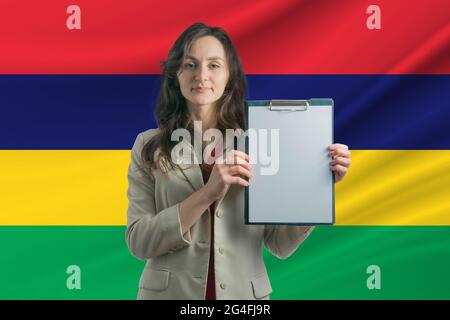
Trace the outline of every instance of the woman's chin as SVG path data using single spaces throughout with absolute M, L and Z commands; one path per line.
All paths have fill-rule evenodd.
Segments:
M 200 99 L 196 98 L 198 99 L 192 99 L 191 101 L 194 105 L 201 106 L 213 104 L 216 100 L 212 99 Z

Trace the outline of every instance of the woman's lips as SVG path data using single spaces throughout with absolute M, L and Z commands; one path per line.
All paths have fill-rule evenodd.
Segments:
M 207 92 L 210 88 L 202 87 L 198 87 L 200 88 L 195 88 L 193 89 L 194 91 L 199 93 L 203 93 Z

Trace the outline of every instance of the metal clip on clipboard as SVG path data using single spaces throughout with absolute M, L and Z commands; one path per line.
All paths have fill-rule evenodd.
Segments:
M 309 104 L 308 100 L 270 100 L 269 103 L 269 110 L 274 111 L 305 111 L 309 108 Z

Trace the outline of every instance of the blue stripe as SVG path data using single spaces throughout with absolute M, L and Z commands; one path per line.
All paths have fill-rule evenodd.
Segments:
M 153 114 L 159 88 L 159 75 L 0 75 L 0 149 L 130 149 L 138 132 L 156 126 Z M 335 141 L 347 144 L 353 149 L 450 149 L 450 75 L 248 75 L 249 99 L 284 99 L 333 98 L 335 103 Z

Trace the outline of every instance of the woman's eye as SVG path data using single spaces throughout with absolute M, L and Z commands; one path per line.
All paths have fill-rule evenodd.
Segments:
M 221 66 L 217 64 L 213 64 L 212 67 L 214 68 L 218 68 Z
M 186 66 L 184 67 L 191 69 L 195 68 L 195 64 L 193 63 L 187 63 L 183 65 Z

